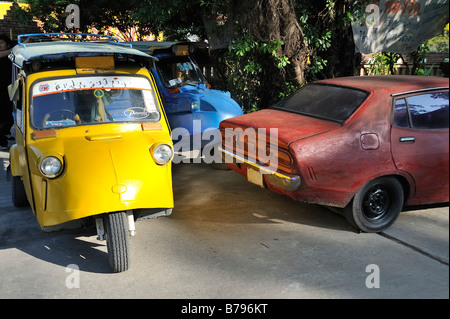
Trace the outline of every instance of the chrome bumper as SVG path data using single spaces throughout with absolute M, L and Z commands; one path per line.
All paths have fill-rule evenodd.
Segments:
M 226 150 L 219 146 L 218 150 L 222 152 L 225 163 L 245 163 L 246 165 L 251 167 L 255 170 L 260 174 L 265 176 L 267 181 L 274 186 L 284 189 L 288 191 L 294 191 L 298 190 L 301 184 L 301 180 L 300 176 L 296 175 L 291 176 L 281 173 L 277 172 L 274 168 L 268 166 L 264 166 L 259 164 L 254 161 L 250 160 Z M 248 178 L 250 182 L 255 182 L 253 181 Z M 255 183 L 257 184 L 261 186 L 260 183 Z

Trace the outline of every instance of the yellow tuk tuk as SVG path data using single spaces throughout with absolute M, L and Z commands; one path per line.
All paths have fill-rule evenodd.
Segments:
M 170 215 L 173 207 L 171 164 L 173 156 L 173 146 L 170 136 L 170 130 L 158 90 L 150 70 L 155 59 L 140 51 L 120 45 L 115 38 L 89 34 L 57 34 L 21 35 L 10 56 L 13 66 L 12 83 L 9 88 L 10 97 L 14 104 L 16 144 L 11 147 L 10 154 L 12 181 L 12 199 L 15 206 L 30 205 L 43 231 L 52 231 L 84 225 L 90 222 L 95 223 L 99 240 L 106 240 L 109 259 L 114 272 L 126 271 L 129 266 L 129 252 L 128 237 L 135 234 L 134 222 L 139 219 Z

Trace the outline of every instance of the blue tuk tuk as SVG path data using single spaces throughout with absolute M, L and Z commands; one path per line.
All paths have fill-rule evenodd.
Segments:
M 212 89 L 199 66 L 193 58 L 192 53 L 197 43 L 189 42 L 171 42 L 140 41 L 136 42 L 129 42 L 133 48 L 143 51 L 158 59 L 152 71 L 163 100 L 163 104 L 172 132 L 172 138 L 177 149 L 187 150 L 200 149 L 215 142 L 220 143 L 218 132 L 219 123 L 226 119 L 238 116 L 243 114 L 242 108 L 231 98 L 230 92 Z

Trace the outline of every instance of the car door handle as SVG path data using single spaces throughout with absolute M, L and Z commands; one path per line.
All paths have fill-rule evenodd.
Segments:
M 415 142 L 415 138 L 413 137 L 400 137 L 400 142 L 403 143 L 413 143 Z

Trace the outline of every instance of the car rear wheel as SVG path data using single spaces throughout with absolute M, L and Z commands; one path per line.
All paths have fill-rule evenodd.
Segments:
M 397 179 L 390 177 L 381 177 L 365 184 L 355 195 L 353 199 L 344 210 L 344 214 L 348 222 L 353 226 L 365 232 L 374 233 L 380 232 L 386 229 L 394 223 L 403 208 L 404 198 L 404 194 L 402 186 Z
M 114 272 L 122 272 L 128 270 L 129 266 L 129 251 L 128 234 L 126 224 L 126 216 L 125 212 L 113 212 L 115 213 L 110 213 L 105 216 L 106 232 L 106 239 L 109 262 Z

